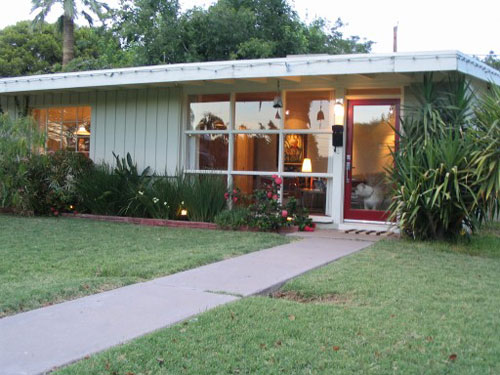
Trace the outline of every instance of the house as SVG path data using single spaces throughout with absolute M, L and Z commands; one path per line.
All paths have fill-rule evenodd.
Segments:
M 0 108 L 14 117 L 30 112 L 47 135 L 46 150 L 68 149 L 83 153 L 95 161 L 113 163 L 113 152 L 122 156 L 129 152 L 141 168 L 148 166 L 159 172 L 174 174 L 179 168 L 188 173 L 216 173 L 246 194 L 259 187 L 273 175 L 280 175 L 284 180 L 281 197 L 285 200 L 292 196 L 309 209 L 315 221 L 343 228 L 362 223 L 384 222 L 388 200 L 383 181 L 384 167 L 391 163 L 389 148 L 395 146 L 399 118 L 405 106 L 412 103 L 412 85 L 421 81 L 424 72 L 434 72 L 435 79 L 443 79 L 453 72 L 465 73 L 475 91 L 484 92 L 491 83 L 500 84 L 500 73 L 468 56 L 456 51 L 342 55 L 308 55 L 256 60 L 224 61 L 153 66 L 20 77 L 0 80 Z

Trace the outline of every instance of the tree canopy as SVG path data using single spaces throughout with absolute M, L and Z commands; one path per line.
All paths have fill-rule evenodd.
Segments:
M 140 65 L 253 58 L 281 57 L 291 54 L 324 53 L 334 54 L 347 53 L 362 53 L 371 51 L 372 42 L 356 36 L 347 37 L 342 34 L 343 22 L 339 19 L 332 23 L 320 18 L 308 23 L 301 19 L 288 0 L 221 0 L 207 8 L 195 7 L 182 12 L 178 0 L 120 0 L 118 8 L 110 11 L 106 22 L 98 27 L 75 27 L 74 38 L 74 60 L 62 67 L 60 62 L 62 55 L 62 31 L 58 24 L 40 23 L 40 27 L 34 28 L 24 21 L 0 30 L 0 76 L 5 77 L 50 72 L 83 70 Z

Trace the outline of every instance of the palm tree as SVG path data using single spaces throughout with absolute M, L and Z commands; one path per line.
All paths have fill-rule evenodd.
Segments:
M 32 12 L 39 10 L 39 12 L 34 19 L 34 24 L 43 22 L 53 6 L 56 4 L 61 4 L 63 8 L 63 12 L 58 21 L 62 24 L 63 38 L 63 66 L 69 63 L 74 57 L 74 21 L 79 16 L 83 16 L 92 27 L 94 15 L 101 20 L 105 17 L 105 11 L 109 11 L 109 6 L 101 1 L 95 0 L 32 0 Z

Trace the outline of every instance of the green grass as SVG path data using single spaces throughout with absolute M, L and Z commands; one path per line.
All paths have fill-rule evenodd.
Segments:
M 474 238 L 470 244 L 418 243 L 407 241 L 382 241 L 363 251 L 296 279 L 286 285 L 281 292 L 309 302 L 262 297 L 254 297 L 220 307 L 201 315 L 196 319 L 157 332 L 91 357 L 57 372 L 61 375 L 94 374 L 371 374 L 500 374 L 500 227 L 496 226 Z
M 0 317 L 14 313 L 74 298 L 173 273 L 260 249 L 286 243 L 287 238 L 275 234 L 148 227 L 77 219 L 18 217 L 0 214 Z

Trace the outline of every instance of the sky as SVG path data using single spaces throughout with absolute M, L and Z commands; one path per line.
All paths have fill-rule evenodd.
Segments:
M 393 27 L 398 25 L 398 51 L 406 52 L 444 50 L 459 50 L 467 54 L 484 55 L 492 50 L 500 55 L 500 0 L 476 0 L 472 2 L 461 0 L 421 0 L 417 1 L 397 0 L 387 0 L 369 1 L 365 0 L 349 1 L 319 0 L 295 0 L 291 2 L 302 18 L 310 21 L 319 15 L 333 23 L 338 18 L 348 25 L 342 30 L 345 35 L 359 35 L 375 42 L 373 52 L 380 53 L 391 52 L 393 43 Z M 0 0 L 0 4 L 4 5 L 0 14 L 0 29 L 21 20 L 30 19 L 31 0 Z M 183 10 L 196 5 L 206 7 L 213 3 L 213 0 L 180 0 Z M 113 7 L 119 0 L 104 0 Z M 54 11 L 49 21 L 55 21 L 57 15 Z

